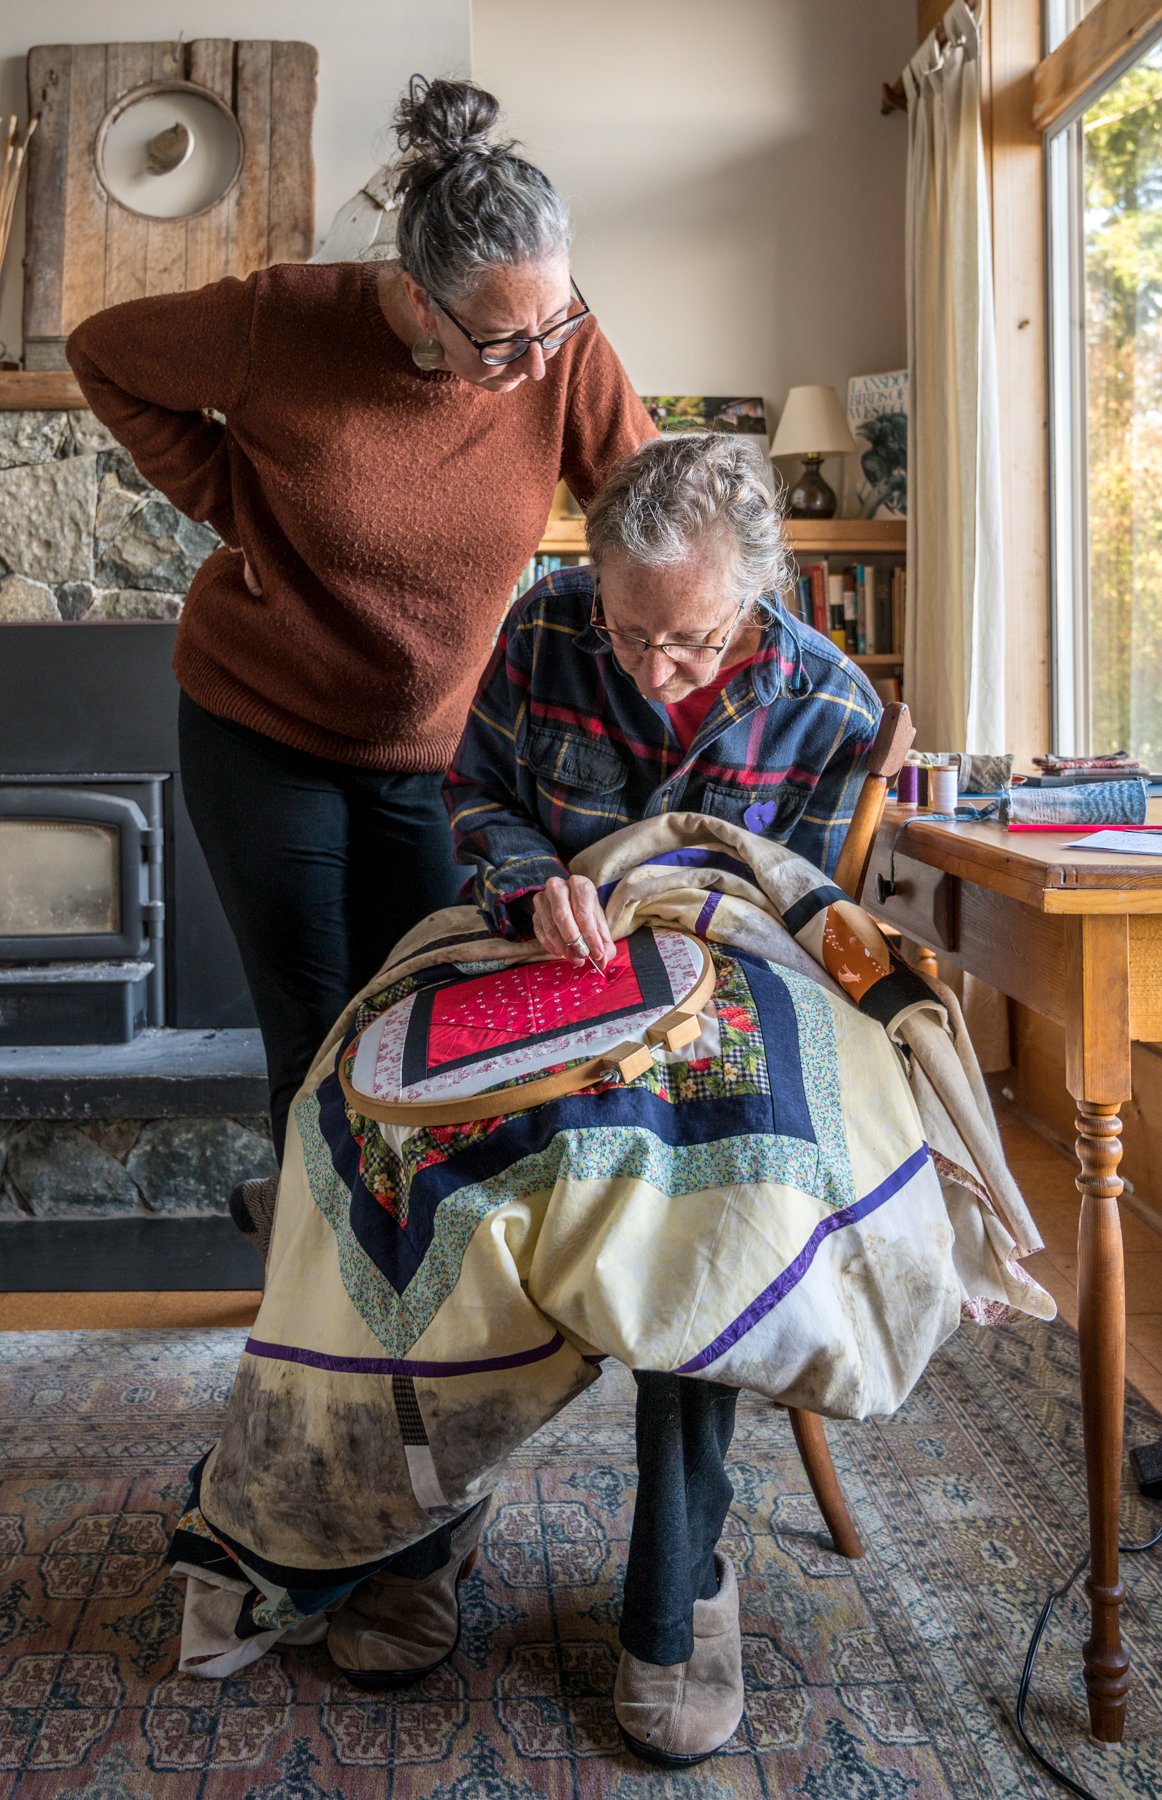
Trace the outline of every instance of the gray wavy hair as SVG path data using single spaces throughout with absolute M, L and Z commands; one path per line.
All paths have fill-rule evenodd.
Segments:
M 393 117 L 401 154 L 391 173 L 392 190 L 400 203 L 396 229 L 396 249 L 401 264 L 427 293 L 453 303 L 469 297 L 485 274 L 499 265 L 517 266 L 569 250 L 572 226 L 564 200 L 541 170 L 515 154 L 516 140 L 494 140 L 490 134 L 500 112 L 496 97 L 469 82 L 414 76 Z
M 718 433 L 684 432 L 648 441 L 616 467 L 590 506 L 585 523 L 590 554 L 599 570 L 604 558 L 616 551 L 649 568 L 685 563 L 705 537 L 724 531 L 733 537 L 732 593 L 738 604 L 750 598 L 759 617 L 772 616 L 771 596 L 790 593 L 797 571 L 784 531 L 781 496 L 773 499 L 765 480 L 765 461 L 759 448 L 746 437 Z

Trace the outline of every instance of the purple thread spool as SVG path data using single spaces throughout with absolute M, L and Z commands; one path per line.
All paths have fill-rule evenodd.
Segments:
M 906 763 L 900 769 L 897 779 L 897 804 L 913 806 L 918 805 L 919 791 L 919 771 L 917 765 Z

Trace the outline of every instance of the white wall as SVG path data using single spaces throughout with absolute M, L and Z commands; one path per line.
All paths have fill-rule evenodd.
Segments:
M 302 39 L 319 50 L 318 102 L 314 129 L 317 231 L 322 235 L 339 205 L 358 189 L 374 168 L 396 97 L 412 72 L 466 75 L 470 64 L 470 0 L 188 0 L 185 6 L 158 0 L 147 6 L 140 0 L 0 0 L 0 116 L 27 115 L 25 55 L 33 44 L 163 40 L 176 36 Z M 24 195 L 0 282 L 0 338 L 20 354 Z
M 575 274 L 641 393 L 764 394 L 771 431 L 790 385 L 826 382 L 844 392 L 848 375 L 898 368 L 905 362 L 904 267 L 905 117 L 879 115 L 880 82 L 895 80 L 917 43 L 916 0 L 544 0 L 473 0 L 473 73 L 501 98 L 507 123 L 571 201 L 575 215 Z

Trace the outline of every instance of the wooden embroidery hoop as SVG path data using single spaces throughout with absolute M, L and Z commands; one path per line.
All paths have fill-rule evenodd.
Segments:
M 529 1082 L 502 1084 L 485 1092 L 448 1100 L 385 1101 L 354 1087 L 345 1065 L 353 1063 L 349 1049 L 340 1059 L 338 1074 L 343 1095 L 356 1111 L 379 1122 L 420 1125 L 455 1124 L 507 1116 L 571 1094 L 594 1083 L 617 1076 L 624 1085 L 630 1083 L 654 1064 L 656 1047 L 677 1050 L 696 1039 L 702 1030 L 699 1013 L 714 992 L 718 975 L 704 941 L 676 927 L 658 925 L 658 929 L 682 938 L 699 951 L 700 971 L 690 989 L 672 1009 L 645 1030 L 642 1036 L 560 1071 Z M 497 973 L 522 965 L 498 964 Z

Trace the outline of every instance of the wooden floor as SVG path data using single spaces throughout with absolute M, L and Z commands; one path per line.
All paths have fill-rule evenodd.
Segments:
M 0 1294 L 0 1330 L 195 1327 L 245 1327 L 253 1322 L 261 1296 L 259 1292 L 149 1292 L 85 1294 Z M 1076 1327 L 1077 1225 L 1079 1198 L 1073 1183 L 1073 1162 L 1009 1114 L 1001 1112 L 1000 1121 L 1010 1164 L 1045 1240 L 1046 1249 L 1028 1262 L 1029 1271 L 1054 1295 L 1063 1319 Z M 1127 1301 L 1127 1379 L 1156 1407 L 1162 1411 L 1162 1234 L 1127 1207 L 1123 1208 Z

